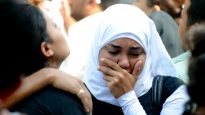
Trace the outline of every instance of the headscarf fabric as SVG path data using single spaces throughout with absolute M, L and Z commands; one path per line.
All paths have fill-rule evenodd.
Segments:
M 116 4 L 107 8 L 103 13 L 99 24 L 96 29 L 95 37 L 92 44 L 89 57 L 86 66 L 85 74 L 84 79 L 86 85 L 94 97 L 99 100 L 105 102 L 115 105 L 119 106 L 117 101 L 110 91 L 105 80 L 103 78 L 103 73 L 97 70 L 99 66 L 99 53 L 101 49 L 106 45 L 112 41 L 120 38 L 125 37 L 132 39 L 139 43 L 144 49 L 146 54 L 146 59 L 144 67 L 142 71 L 139 76 L 134 88 L 137 98 L 148 92 L 152 85 L 153 78 L 157 75 L 177 77 L 177 73 L 173 63 L 163 44 L 159 35 L 153 22 L 145 13 L 135 6 L 124 4 Z

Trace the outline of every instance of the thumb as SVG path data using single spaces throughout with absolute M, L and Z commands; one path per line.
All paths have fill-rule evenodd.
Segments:
M 137 78 L 135 79 L 137 79 L 142 69 L 142 64 L 143 64 L 142 60 L 139 60 L 135 65 L 133 70 L 132 73 L 133 76 Z

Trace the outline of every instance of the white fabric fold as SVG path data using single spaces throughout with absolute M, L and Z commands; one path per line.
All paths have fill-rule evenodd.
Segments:
M 150 20 L 145 13 L 135 6 L 122 4 L 118 4 L 110 7 L 103 12 L 102 17 L 96 31 L 91 48 L 90 54 L 88 58 L 88 62 L 86 65 L 86 69 L 84 79 L 86 85 L 93 95 L 99 100 L 115 105 L 120 106 L 117 100 L 113 96 L 108 88 L 107 84 L 103 78 L 103 74 L 96 69 L 99 67 L 99 62 L 98 58 L 100 49 L 107 44 L 112 41 L 121 37 L 128 37 L 136 41 L 144 48 L 146 55 L 146 59 L 144 68 L 139 76 L 134 90 L 137 97 L 141 96 L 149 91 L 151 87 L 153 78 L 157 75 L 172 76 L 177 77 L 177 73 L 175 69 L 174 65 L 161 40 L 158 34 L 155 26 L 152 20 Z

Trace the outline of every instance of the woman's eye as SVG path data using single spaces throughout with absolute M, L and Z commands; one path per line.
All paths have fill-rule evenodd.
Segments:
M 120 52 L 117 51 L 107 51 L 112 55 L 116 55 Z
M 135 56 L 139 56 L 145 53 L 144 52 L 143 50 L 138 50 L 136 51 L 132 51 L 131 50 L 130 55 Z
M 139 56 L 141 54 L 139 53 L 133 53 L 130 55 L 135 56 Z

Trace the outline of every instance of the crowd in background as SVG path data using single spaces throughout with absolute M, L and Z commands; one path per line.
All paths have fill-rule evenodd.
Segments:
M 33 115 L 39 114 L 46 115 L 57 115 L 61 114 L 78 115 L 102 115 L 106 114 L 121 115 L 158 115 L 205 115 L 205 93 L 203 92 L 205 81 L 205 75 L 203 70 L 205 66 L 204 60 L 205 32 L 205 0 L 98 0 L 2 0 L 0 3 L 0 32 L 2 36 L 2 43 L 8 43 L 6 48 L 1 46 L 2 54 L 1 59 L 3 62 L 2 76 L 0 79 L 0 115 L 24 114 Z M 158 95 L 155 98 L 155 89 Z M 157 97 L 157 103 L 153 102 Z M 154 86 L 156 80 L 158 84 Z M 160 90 L 158 86 L 162 87 Z

